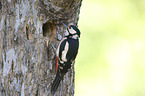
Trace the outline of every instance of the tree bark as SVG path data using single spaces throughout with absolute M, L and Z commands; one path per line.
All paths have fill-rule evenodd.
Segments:
M 0 96 L 39 96 L 53 96 L 50 92 L 52 82 L 56 74 L 55 53 L 52 48 L 52 47 L 48 42 L 52 42 L 57 49 L 58 44 L 64 35 L 66 29 L 61 23 L 63 22 L 67 24 L 74 23 L 72 24 L 76 25 L 79 17 L 79 13 L 82 0 L 1 0 L 0 3 Z M 55 95 L 56 96 L 73 96 L 74 92 L 74 68 L 70 68 L 72 69 L 67 73 L 59 87 Z

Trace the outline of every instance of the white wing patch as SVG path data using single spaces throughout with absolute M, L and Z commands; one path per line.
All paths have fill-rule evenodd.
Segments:
M 66 56 L 67 53 L 69 48 L 69 44 L 70 43 L 66 42 L 64 50 L 62 52 L 62 61 L 67 61 Z
M 57 58 L 58 56 L 59 58 L 59 52 L 61 43 L 66 39 L 68 38 L 63 38 L 60 42 L 56 51 Z

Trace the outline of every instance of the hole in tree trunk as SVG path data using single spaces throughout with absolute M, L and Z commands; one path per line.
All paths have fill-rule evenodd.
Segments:
M 52 43 L 55 39 L 56 31 L 56 27 L 54 23 L 50 21 L 48 21 L 44 24 L 43 25 L 43 29 L 42 27 L 43 31 L 43 36 L 49 38 L 49 39 Z
M 48 38 L 48 41 L 45 43 L 49 44 L 47 46 L 47 52 L 48 60 L 52 60 L 54 58 L 54 54 L 53 49 L 50 43 L 49 42 L 49 41 L 52 42 L 55 40 L 56 31 L 56 27 L 54 23 L 50 21 L 48 21 L 44 24 L 43 24 L 42 30 L 43 28 L 43 36 Z

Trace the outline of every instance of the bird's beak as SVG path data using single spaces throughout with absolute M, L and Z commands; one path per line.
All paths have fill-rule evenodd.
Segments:
M 66 24 L 62 23 L 65 27 L 68 27 Z

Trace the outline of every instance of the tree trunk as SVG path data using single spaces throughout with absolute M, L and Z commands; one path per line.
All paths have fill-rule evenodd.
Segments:
M 82 0 L 1 0 L 0 3 L 0 96 L 35 96 L 33 95 L 42 96 L 51 96 L 50 90 L 52 82 L 56 74 L 55 53 L 52 48 L 52 46 L 48 43 L 49 41 L 53 43 L 56 48 L 64 35 L 66 28 L 60 23 L 63 22 L 67 24 L 74 23 L 72 24 L 76 25 L 79 17 L 79 13 Z M 67 73 L 54 96 L 73 96 L 74 92 L 74 71 L 72 67 L 71 70 Z

